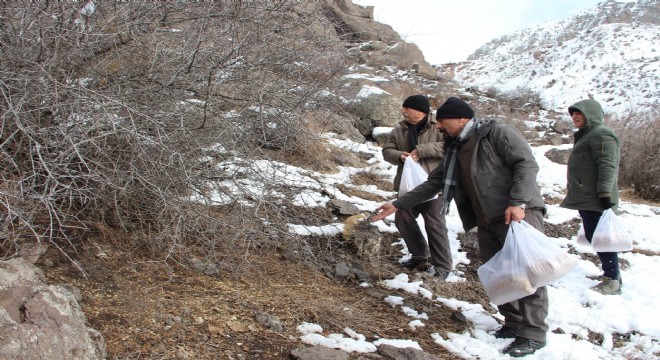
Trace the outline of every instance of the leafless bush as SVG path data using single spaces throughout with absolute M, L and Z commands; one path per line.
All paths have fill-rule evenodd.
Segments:
M 370 168 L 363 171 L 359 171 L 351 176 L 352 183 L 356 185 L 372 185 L 376 186 L 379 190 L 386 191 L 392 191 L 393 189 L 392 180 L 387 178 L 385 175 L 375 172 Z
M 0 256 L 12 255 L 20 241 L 50 242 L 68 255 L 75 251 L 79 237 L 97 222 L 131 233 L 164 258 L 176 253 L 183 243 L 196 242 L 205 246 L 218 246 L 223 229 L 231 229 L 232 237 L 241 237 L 255 225 L 221 223 L 190 201 L 191 197 L 206 204 L 210 180 L 221 178 L 236 180 L 233 169 L 219 168 L 215 164 L 238 155 L 245 159 L 264 158 L 264 149 L 283 149 L 297 153 L 303 152 L 307 143 L 318 139 L 301 124 L 306 99 L 329 84 L 343 68 L 343 57 L 327 20 L 318 16 L 317 4 L 300 5 L 292 1 L 244 2 L 223 1 L 196 3 L 160 2 L 52 2 L 13 1 L 0 3 L 0 112 L 3 120 L 0 130 Z M 275 183 L 274 174 L 264 174 L 254 161 L 243 162 L 245 177 Z M 277 200 L 265 193 L 252 205 L 279 209 Z M 229 204 L 239 202 L 242 187 L 238 186 L 225 192 Z M 236 206 L 234 210 L 253 219 L 255 210 Z
M 541 106 L 541 99 L 539 94 L 533 91 L 529 88 L 525 86 L 521 86 L 511 91 L 499 94 L 499 97 L 506 101 L 511 108 L 524 108 L 535 107 L 537 108 Z
M 656 112 L 637 115 L 632 115 L 624 120 L 612 121 L 610 125 L 614 128 L 620 138 L 621 146 L 621 158 L 619 172 L 619 186 L 633 189 L 636 194 L 645 200 L 660 201 L 660 118 Z

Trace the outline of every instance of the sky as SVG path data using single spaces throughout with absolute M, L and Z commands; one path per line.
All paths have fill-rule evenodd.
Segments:
M 540 0 L 465 0 L 457 1 L 435 0 L 353 0 L 353 3 L 365 6 L 370 5 L 374 6 L 374 17 L 376 21 L 390 25 L 400 34 L 403 40 L 416 44 L 424 54 L 427 61 L 432 64 L 439 64 L 463 61 L 479 47 L 494 38 L 550 21 L 558 21 L 571 16 L 581 11 L 592 8 L 605 0 L 554 0 L 550 1 Z
M 621 270 L 624 285 L 622 294 L 605 296 L 589 290 L 599 282 L 590 278 L 602 274 L 599 267 L 573 253 L 569 255 L 577 265 L 564 276 L 548 286 L 550 305 L 547 321 L 550 328 L 546 347 L 525 358 L 542 360 L 655 359 L 653 355 L 660 353 L 660 318 L 656 310 L 660 304 L 660 287 L 654 286 L 660 264 L 660 234 L 657 230 L 660 223 L 660 207 L 622 201 L 619 216 L 634 244 L 635 252 L 622 252 L 619 257 L 631 264 Z M 382 300 L 393 307 L 398 307 L 410 320 L 401 326 L 409 326 L 422 336 L 430 336 L 439 344 L 458 357 L 466 359 L 510 359 L 500 353 L 513 339 L 496 339 L 492 333 L 500 326 L 497 320 L 503 317 L 491 308 L 432 293 L 422 286 L 424 280 L 417 280 L 402 269 L 401 273 L 377 283 L 362 282 L 361 287 L 376 287 L 390 294 Z M 298 194 L 292 201 L 299 207 L 324 207 L 330 199 L 327 194 L 331 191 L 335 199 L 348 201 L 364 212 L 373 212 L 381 203 L 343 194 L 339 189 L 339 185 L 392 198 L 395 193 L 381 190 L 373 185 L 355 185 L 351 183 L 351 175 L 365 171 L 372 171 L 394 179 L 396 168 L 383 160 L 380 147 L 370 142 L 357 143 L 330 133 L 324 135 L 326 140 L 338 148 L 373 157 L 367 161 L 367 168 L 340 167 L 336 174 L 318 173 L 286 164 L 265 161 L 257 164 L 269 173 L 279 174 L 288 185 L 298 189 Z M 297 327 L 302 343 L 318 345 L 354 353 L 374 352 L 379 344 L 422 349 L 415 337 L 394 339 L 381 338 L 376 334 L 359 334 L 346 323 L 342 333 L 333 333 L 312 322 L 302 322 Z M 470 328 L 462 333 L 437 334 L 424 329 L 429 320 L 429 315 L 407 303 L 410 297 L 422 297 L 440 306 L 446 306 L 465 315 Z M 552 148 L 571 149 L 571 143 L 557 146 L 546 145 L 532 148 L 541 169 L 537 179 L 543 194 L 561 198 L 566 184 L 566 166 L 552 162 L 543 155 Z M 456 266 L 469 263 L 457 237 L 463 230 L 453 203 L 446 218 L 455 271 L 446 280 L 451 283 L 465 282 L 465 276 Z M 288 225 L 291 233 L 303 236 L 324 235 L 336 235 L 343 230 L 344 224 L 338 221 L 322 226 L 293 223 Z M 578 217 L 577 211 L 560 208 L 557 204 L 549 204 L 546 223 L 561 224 Z M 577 253 L 594 254 L 592 247 L 577 244 L 577 232 L 569 238 L 550 238 L 552 243 L 566 252 L 572 247 Z M 383 221 L 373 223 L 381 232 L 396 233 L 392 215 Z M 409 257 L 404 241 L 400 239 L 392 246 L 397 246 L 401 253 L 400 262 Z M 266 186 L 250 179 L 245 179 L 256 194 Z M 622 345 L 615 345 L 615 334 L 628 334 Z M 587 340 L 595 335 L 602 336 L 603 342 L 597 345 Z M 392 128 L 376 128 L 375 132 L 389 132 Z M 219 203 L 230 200 L 219 196 L 214 199 Z M 378 92 L 375 86 L 360 93 Z M 229 160 L 223 167 L 235 166 Z M 418 219 L 423 230 L 423 217 Z M 230 181 L 221 185 L 232 186 Z

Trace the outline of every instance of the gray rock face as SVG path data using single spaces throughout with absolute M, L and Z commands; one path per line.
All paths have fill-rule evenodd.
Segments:
M 51 360 L 66 359 L 105 359 L 107 355 L 104 340 L 99 332 L 86 326 L 86 319 L 73 293 L 62 286 L 46 285 L 43 273 L 36 267 L 22 258 L 16 258 L 11 260 L 0 262 L 0 359 L 47 359 Z
M 337 36 L 354 43 L 366 43 L 360 46 L 361 57 L 373 65 L 382 66 L 394 66 L 408 70 L 413 70 L 422 77 L 433 80 L 437 78 L 437 72 L 425 59 L 420 49 L 414 44 L 403 41 L 400 36 L 391 26 L 377 22 L 373 19 L 373 7 L 364 7 L 354 4 L 348 0 L 323 0 L 326 8 L 326 16 L 336 22 Z

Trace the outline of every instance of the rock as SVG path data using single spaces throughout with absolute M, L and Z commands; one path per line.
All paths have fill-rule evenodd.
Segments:
M 280 320 L 271 315 L 262 312 L 254 309 L 253 313 L 255 320 L 264 326 L 268 328 L 277 332 L 283 332 L 284 328 Z
M 35 294 L 32 299 L 25 304 L 26 318 L 24 322 L 19 323 L 12 320 L 4 309 L 0 309 L 0 331 L 3 335 L 0 340 L 0 358 L 13 359 L 103 359 L 107 356 L 102 336 L 98 331 L 85 327 L 85 318 L 72 295 L 62 288 L 55 286 L 50 286 Z
M 340 350 L 334 349 L 329 348 L 321 346 L 314 346 L 312 347 L 308 347 L 295 349 L 291 351 L 291 355 L 293 359 L 300 360 L 349 360 L 349 354 Z
M 544 138 L 545 142 L 549 145 L 555 145 L 553 146 L 561 145 L 563 141 L 562 140 L 562 135 L 555 133 L 546 133 Z
M 358 118 L 355 125 L 361 134 L 366 137 L 370 137 L 375 127 L 394 127 L 401 119 L 401 106 L 404 100 L 396 98 L 388 93 L 384 92 L 380 93 L 371 93 L 363 97 L 359 97 L 353 105 L 352 111 Z M 363 89 L 367 88 L 366 84 Z
M 372 137 L 376 143 L 380 146 L 382 146 L 387 142 L 389 134 L 393 128 L 389 127 L 377 127 L 372 130 Z M 380 130 L 387 130 L 385 131 L 378 131 Z
M 40 243 L 32 242 L 27 242 L 20 245 L 19 253 L 20 257 L 24 258 L 24 259 L 34 265 L 40 257 L 47 251 L 47 246 Z
M 564 165 L 566 165 L 570 156 L 571 152 L 571 150 L 567 150 L 551 149 L 544 154 L 547 158 L 553 162 Z
M 382 360 L 386 359 L 386 358 L 376 353 L 363 353 L 358 356 L 356 360 Z
M 462 324 L 468 324 L 468 322 L 465 316 L 462 312 L 458 311 L 453 311 L 450 317 L 453 320 Z
M 338 278 L 347 278 L 351 276 L 351 270 L 349 266 L 344 262 L 343 261 L 335 264 L 335 276 Z
M 379 345 L 377 352 L 384 356 L 388 359 L 397 360 L 439 360 L 436 356 L 432 355 L 420 350 L 413 348 L 400 348 L 389 345 Z
M 21 309 L 26 302 L 30 299 L 39 288 L 45 286 L 45 277 L 42 271 L 21 257 L 5 261 L 0 262 L 0 308 L 4 309 L 9 317 L 16 322 L 21 322 Z
M 556 133 L 564 135 L 572 133 L 573 128 L 571 124 L 569 122 L 561 120 L 556 120 L 552 126 L 552 128 Z
M 356 215 L 360 213 L 360 211 L 356 206 L 349 202 L 342 200 L 333 199 L 327 202 L 327 207 L 332 210 L 332 212 L 338 215 Z
M 46 285 L 43 272 L 21 257 L 10 260 L 0 262 L 0 359 L 50 359 L 54 360 L 65 359 L 105 359 L 107 355 L 104 340 L 99 332 L 86 326 L 86 319 L 77 301 L 76 295 L 63 286 Z

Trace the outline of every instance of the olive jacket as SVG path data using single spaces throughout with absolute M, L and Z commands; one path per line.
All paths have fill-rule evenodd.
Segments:
M 599 103 L 593 100 L 583 100 L 572 105 L 569 110 L 574 109 L 579 111 L 585 116 L 586 125 L 576 132 L 574 136 L 574 146 L 568 162 L 567 175 L 567 195 L 560 206 L 576 210 L 604 211 L 598 197 L 610 197 L 613 204 L 618 205 L 619 200 L 617 179 L 620 159 L 620 142 L 614 131 L 603 124 L 603 111 Z

